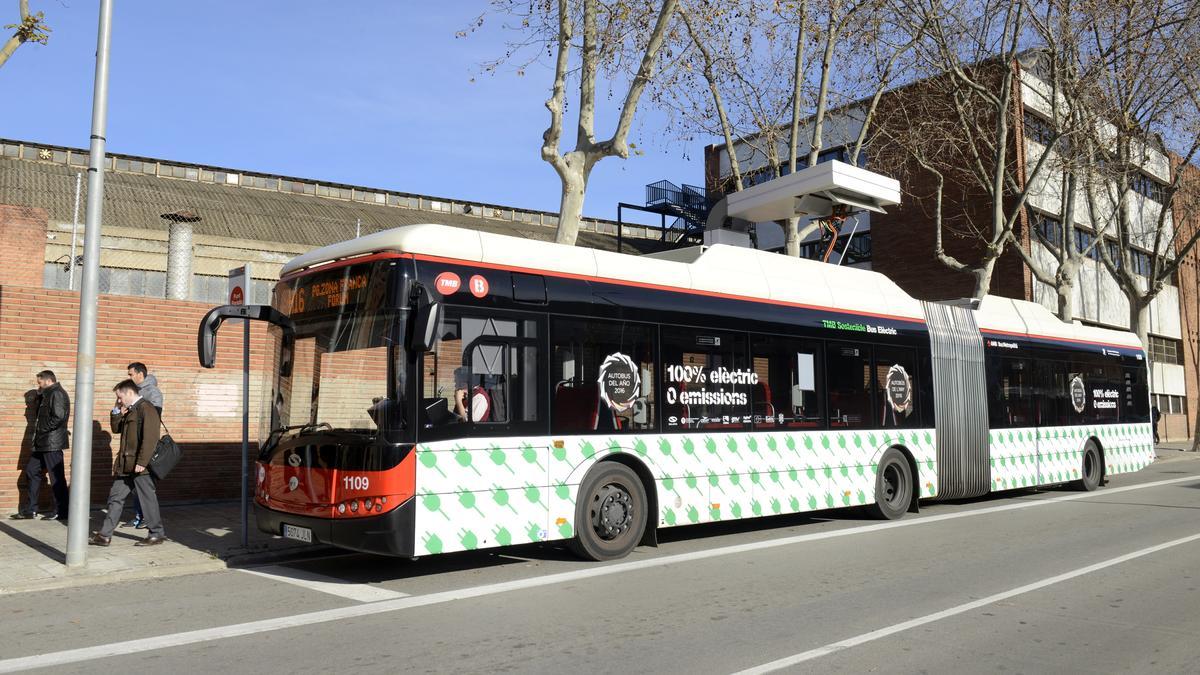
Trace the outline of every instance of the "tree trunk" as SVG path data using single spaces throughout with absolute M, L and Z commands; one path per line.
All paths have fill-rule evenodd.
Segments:
M 987 295 L 990 289 L 990 284 L 996 261 L 996 257 L 992 257 L 979 268 L 972 269 L 971 271 L 975 278 L 975 286 L 972 295 L 973 299 L 980 300 Z
M 1076 279 L 1079 268 L 1079 259 L 1064 250 L 1064 257 L 1055 276 L 1054 283 L 1057 299 L 1057 316 L 1061 321 L 1069 323 L 1074 320 L 1074 300 L 1076 292 Z M 1068 236 L 1064 232 L 1064 237 Z
M 567 161 L 567 174 L 560 176 L 562 184 L 562 193 L 559 214 L 559 224 L 556 232 L 555 241 L 562 244 L 575 245 L 582 220 L 582 213 L 587 183 L 586 171 L 581 167 L 574 166 L 574 162 Z
M 798 227 L 799 217 L 793 217 L 781 221 L 784 227 L 785 237 L 785 254 L 792 257 L 799 257 L 800 245 L 800 240 L 798 232 Z
M 1133 298 L 1129 298 L 1130 308 L 1130 332 L 1136 333 L 1144 349 L 1148 352 L 1149 348 L 1148 336 L 1149 328 L 1149 301 L 1141 300 Z
M 1192 444 L 1191 451 L 1196 452 L 1200 452 L 1200 411 L 1192 413 L 1195 419 L 1194 434 Z
M 1057 304 L 1057 314 L 1059 319 L 1064 322 L 1071 323 L 1074 319 L 1074 306 L 1075 288 L 1073 279 L 1066 279 L 1060 278 L 1059 282 L 1056 286 Z

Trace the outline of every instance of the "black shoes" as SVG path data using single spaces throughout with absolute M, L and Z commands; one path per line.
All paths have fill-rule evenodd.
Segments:
M 135 543 L 135 546 L 150 546 L 159 545 L 165 542 L 165 538 L 153 536 L 149 536 Z
M 59 514 L 50 513 L 42 516 L 42 520 L 46 520 L 47 521 L 51 520 L 62 521 L 64 522 L 68 520 L 68 515 L 64 514 L 59 515 Z
M 97 532 L 93 532 L 91 536 L 88 540 L 88 544 L 98 546 L 108 547 L 111 543 L 111 537 L 106 537 Z
M 35 514 L 21 513 L 17 513 L 9 516 L 10 519 L 15 520 L 30 520 L 36 518 Z

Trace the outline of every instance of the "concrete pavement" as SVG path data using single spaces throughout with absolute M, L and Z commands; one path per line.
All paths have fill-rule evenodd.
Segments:
M 138 547 L 133 545 L 147 533 L 130 527 L 117 528 L 110 547 L 89 546 L 87 566 L 70 570 L 65 566 L 67 531 L 66 522 L 34 520 L 10 520 L 5 514 L 0 519 L 0 595 L 142 579 L 194 574 L 223 569 L 232 564 L 250 564 L 305 551 L 318 551 L 322 548 L 269 536 L 256 530 L 251 512 L 248 546 L 241 547 L 240 505 L 234 501 L 166 506 L 162 510 L 168 542 L 158 546 Z M 104 511 L 97 509 L 92 512 L 92 530 L 98 529 Z M 128 508 L 125 515 L 133 517 Z

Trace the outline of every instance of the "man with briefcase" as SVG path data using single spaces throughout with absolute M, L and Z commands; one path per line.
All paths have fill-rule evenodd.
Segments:
M 115 479 L 109 494 L 107 515 L 99 531 L 93 532 L 89 544 L 100 546 L 108 546 L 122 514 L 125 501 L 133 491 L 139 496 L 149 535 L 134 545 L 149 546 L 161 544 L 165 539 L 154 483 L 149 468 L 160 438 L 161 418 L 154 406 L 140 395 L 138 384 L 128 379 L 113 387 L 118 399 L 111 416 L 112 431 L 122 437 L 113 468 Z

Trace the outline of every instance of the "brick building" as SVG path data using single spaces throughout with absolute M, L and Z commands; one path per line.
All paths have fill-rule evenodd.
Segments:
M 107 427 L 112 385 L 124 378 L 127 363 L 143 360 L 158 378 L 165 397 L 164 420 L 185 450 L 185 460 L 160 489 L 166 501 L 236 498 L 238 493 L 241 422 L 240 334 L 230 330 L 219 336 L 217 368 L 200 369 L 196 352 L 196 332 L 200 319 L 211 306 L 226 303 L 227 270 L 250 262 L 256 282 L 250 302 L 267 302 L 282 264 L 301 252 L 363 234 L 413 223 L 431 222 L 552 241 L 557 218 L 551 213 L 132 156 L 107 156 L 99 304 L 93 444 L 93 502 L 107 495 L 114 443 Z M 0 402 L 0 509 L 16 509 L 25 486 L 20 472 L 29 454 L 35 372 L 52 369 L 74 399 L 75 357 L 79 299 L 77 277 L 66 271 L 73 254 L 82 253 L 83 225 L 75 223 L 76 173 L 86 172 L 87 151 L 0 139 Z M 193 226 L 189 300 L 165 300 L 170 223 L 161 215 L 189 209 L 201 217 Z M 251 404 L 260 407 L 268 388 L 265 333 L 255 325 L 252 346 Z M 589 218 L 580 233 L 579 245 L 616 250 L 617 223 Z M 646 250 L 659 235 L 658 230 L 625 225 L 623 235 L 626 250 Z M 80 205 L 86 203 L 86 181 L 81 182 Z
M 935 255 L 936 230 L 933 219 L 934 177 L 911 163 L 888 161 L 890 173 L 901 181 L 903 203 L 886 214 L 857 214 L 844 228 L 829 262 L 867 267 L 886 275 L 915 297 L 929 301 L 971 297 L 975 285 L 972 274 L 947 268 Z M 1190 440 L 1197 429 L 1200 403 L 1196 356 L 1198 350 L 1195 261 L 1194 249 L 1175 279 L 1152 301 L 1148 314 L 1153 400 L 1163 413 L 1163 438 L 1172 441 Z M 1050 122 L 1049 89 L 1034 72 L 1021 68 L 1015 80 L 1008 153 L 1015 158 L 1016 179 L 1026 184 L 1026 161 L 1049 151 L 1044 143 Z M 1067 233 L 1081 250 L 1098 235 L 1097 225 L 1076 213 L 1072 227 L 1062 228 L 1060 189 L 1044 176 L 1030 182 L 1028 205 L 1015 231 L 1022 248 L 1034 258 L 1050 264 L 1052 257 L 1032 229 L 1047 223 Z M 943 213 L 952 218 L 943 229 L 943 244 L 947 253 L 969 265 L 980 260 L 985 242 L 970 233 L 973 223 L 990 223 L 991 197 L 965 180 L 945 193 Z M 1109 273 L 1097 259 L 1086 259 L 1076 277 L 1075 318 L 1083 323 L 1120 329 L 1129 328 L 1129 302 Z M 1017 254 L 1008 249 L 998 258 L 990 287 L 991 294 L 1039 302 L 1054 312 L 1057 308 L 1055 289 L 1038 281 Z M 1149 228 L 1157 216 L 1162 187 L 1171 180 L 1171 156 L 1149 147 L 1131 200 L 1135 228 Z M 861 103 L 830 112 L 823 126 L 824 145 L 817 161 L 847 161 L 865 115 Z M 893 110 L 908 109 L 912 99 L 930 95 L 930 81 L 922 81 L 884 93 L 875 117 L 877 128 L 890 122 Z M 706 188 L 714 195 L 731 190 L 729 149 L 722 144 L 705 149 Z M 774 176 L 762 150 L 742 140 L 734 145 L 745 184 L 753 185 Z M 772 222 L 756 225 L 758 246 L 768 250 L 783 249 L 783 229 Z M 815 259 L 826 251 L 819 232 L 801 244 L 801 255 Z M 859 157 L 882 156 L 892 160 L 904 153 L 878 144 Z M 1148 260 L 1148 250 L 1132 250 L 1134 269 Z M 787 158 L 786 138 L 776 156 Z M 797 166 L 806 165 L 807 153 L 802 153 Z M 1180 224 L 1181 239 L 1186 240 L 1186 224 Z M 1160 250 L 1169 256 L 1175 249 L 1165 248 Z

